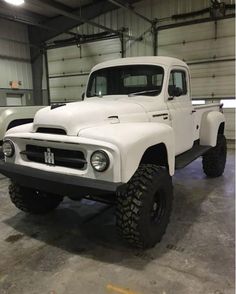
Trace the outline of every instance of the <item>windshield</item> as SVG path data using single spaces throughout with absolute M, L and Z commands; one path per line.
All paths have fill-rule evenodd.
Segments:
M 129 65 L 127 66 L 119 66 L 106 68 L 98 70 L 92 73 L 89 80 L 87 91 L 87 97 L 93 97 L 97 96 L 101 97 L 107 95 L 127 95 L 131 94 L 136 95 L 141 94 L 147 96 L 155 96 L 161 93 L 164 75 L 164 70 L 161 66 L 145 65 Z

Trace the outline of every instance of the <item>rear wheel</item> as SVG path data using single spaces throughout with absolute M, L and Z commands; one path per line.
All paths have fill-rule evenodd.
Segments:
M 9 192 L 11 200 L 16 207 L 21 210 L 27 213 L 38 214 L 45 214 L 53 210 L 57 207 L 58 207 L 63 198 L 64 197 L 52 194 L 47 194 L 47 193 L 32 189 L 26 188 L 14 183 L 12 183 L 9 187 Z
M 117 204 L 117 226 L 119 231 L 122 235 L 130 244 L 143 249 L 153 247 L 156 243 L 160 241 L 166 230 L 167 225 L 168 225 L 172 207 L 173 193 L 172 180 L 167 171 L 166 168 L 149 164 L 140 165 L 140 166 L 127 185 L 127 188 L 123 191 L 118 193 Z
M 202 160 L 203 165 L 203 169 L 206 175 L 210 177 L 218 177 L 222 175 L 224 171 L 226 162 L 227 152 L 227 148 L 226 139 L 224 135 L 223 134 L 219 134 L 217 138 L 217 142 L 216 146 L 210 149 L 207 153 L 203 155 L 203 162 Z

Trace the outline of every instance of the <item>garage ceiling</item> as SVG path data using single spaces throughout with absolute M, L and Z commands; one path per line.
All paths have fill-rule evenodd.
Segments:
M 13 15 L 19 15 L 23 14 L 24 16 L 27 15 L 32 16 L 36 20 L 40 19 L 42 20 L 46 20 L 50 18 L 58 16 L 58 14 L 54 12 L 52 11 L 54 10 L 45 10 L 40 3 L 42 1 L 28 1 L 26 0 L 23 6 L 16 7 L 8 4 L 2 0 L 0 1 L 1 15 L 5 13 L 9 13 Z M 46 2 L 50 2 L 55 5 L 60 4 L 67 8 L 71 9 L 71 11 L 72 11 L 81 7 L 97 2 L 102 2 L 104 1 L 83 0 L 69 0 L 65 1 L 61 0 L 56 0 L 58 1 L 48 1 Z
M 0 17 L 29 25 L 30 42 L 36 44 L 40 44 L 62 33 L 67 33 L 73 36 L 75 33 L 71 31 L 73 28 L 98 16 L 112 10 L 119 8 L 120 7 L 108 0 L 69 0 L 65 1 L 61 0 L 25 0 L 25 5 L 18 7 L 10 5 L 4 2 L 4 0 L 0 0 Z M 129 6 L 138 0 L 123 1 L 119 0 L 120 5 Z

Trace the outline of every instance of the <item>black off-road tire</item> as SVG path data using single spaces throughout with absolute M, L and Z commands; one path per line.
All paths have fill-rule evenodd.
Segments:
M 116 215 L 117 219 L 117 227 L 120 234 L 132 245 L 139 248 L 144 249 L 150 248 L 160 241 L 166 230 L 169 221 L 172 208 L 173 196 L 173 192 L 172 179 L 165 167 L 148 164 L 142 164 L 138 169 L 127 185 L 125 190 L 118 192 L 117 199 L 117 211 Z
M 217 138 L 217 145 L 209 150 L 206 154 L 203 155 L 203 159 L 202 161 L 204 173 L 209 177 L 218 177 L 222 175 L 224 171 L 226 162 L 227 152 L 227 148 L 226 139 L 224 135 L 223 134 L 219 134 Z
M 9 185 L 9 190 L 10 198 L 13 204 L 19 209 L 27 213 L 34 214 L 45 214 L 53 210 L 58 207 L 60 203 L 63 199 L 63 197 L 61 196 L 50 194 L 27 188 L 26 188 L 14 183 L 11 183 L 10 187 Z

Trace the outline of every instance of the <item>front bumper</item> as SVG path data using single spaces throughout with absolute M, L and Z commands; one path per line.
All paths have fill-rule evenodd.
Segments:
M 91 195 L 100 195 L 103 193 L 115 193 L 125 184 L 121 183 L 116 183 L 86 178 L 67 174 L 62 174 L 44 171 L 37 169 L 29 167 L 14 164 L 10 163 L 0 162 L 0 173 L 11 179 L 15 182 L 22 186 L 46 192 L 60 195 L 65 196 Z

